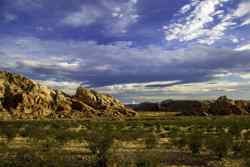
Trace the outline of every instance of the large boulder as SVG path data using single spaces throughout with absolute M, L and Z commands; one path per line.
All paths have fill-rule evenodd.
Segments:
M 0 72 L 0 112 L 7 111 L 13 118 L 22 119 L 60 118 L 78 118 L 97 117 L 106 116 L 117 117 L 132 116 L 135 114 L 134 111 L 127 109 L 122 103 L 111 96 L 102 94 L 82 87 L 78 88 L 75 96 L 71 96 L 64 93 L 64 92 L 52 89 L 46 86 L 41 85 L 20 75 L 10 73 L 6 72 Z

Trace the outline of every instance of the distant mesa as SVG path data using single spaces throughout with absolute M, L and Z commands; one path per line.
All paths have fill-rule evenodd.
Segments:
M 6 119 L 64 119 L 97 118 L 95 117 L 101 118 L 105 117 L 112 118 L 117 118 L 130 117 L 135 115 L 136 113 L 131 109 L 126 108 L 120 101 L 109 95 L 102 94 L 95 91 L 87 89 L 83 87 L 78 88 L 75 95 L 71 96 L 61 91 L 53 89 L 30 80 L 25 77 L 21 75 L 7 72 L 0 71 L 0 116 Z
M 159 103 L 146 102 L 139 104 L 131 104 L 126 106 L 138 112 L 148 111 L 163 112 L 176 112 L 178 116 L 179 115 L 188 116 L 203 116 L 230 115 L 246 115 L 250 114 L 250 101 L 244 100 L 234 100 L 230 99 L 225 96 L 222 96 L 215 100 L 200 101 L 198 100 L 166 100 Z

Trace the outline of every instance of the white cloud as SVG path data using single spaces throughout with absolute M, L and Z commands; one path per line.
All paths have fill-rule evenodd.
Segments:
M 111 8 L 112 12 L 112 17 L 116 20 L 118 20 L 113 23 L 111 23 L 112 25 L 113 32 L 120 32 L 125 33 L 127 32 L 127 28 L 131 25 L 137 22 L 139 17 L 139 16 L 137 13 L 136 5 L 138 1 L 136 0 L 129 0 L 128 2 L 120 5 L 118 5 L 118 7 Z
M 29 60 L 21 59 L 23 60 L 18 60 L 17 63 L 22 65 L 26 67 L 35 68 L 53 69 L 63 70 L 70 71 L 77 71 L 80 67 L 80 62 L 71 62 L 73 63 L 68 62 L 60 61 L 62 62 L 57 62 L 57 61 L 50 58 L 49 60 L 45 60 L 41 59 L 37 60 L 33 60 L 27 59 Z
M 240 42 L 239 39 L 233 36 L 232 37 L 230 40 L 234 43 L 239 43 Z
M 124 84 L 114 85 L 103 87 L 97 88 L 97 90 L 106 93 L 119 97 L 125 102 L 130 103 L 134 102 L 136 103 L 148 101 L 160 101 L 168 99 L 213 99 L 223 95 L 232 95 L 235 97 L 239 98 L 238 92 L 240 92 L 242 88 L 243 90 L 248 87 L 248 83 L 235 82 L 224 80 L 213 80 L 205 82 L 193 82 L 185 84 L 182 84 L 177 81 L 162 81 L 157 84 L 159 86 L 148 86 L 147 83 L 140 83 Z
M 213 75 L 214 78 L 222 78 L 229 77 L 233 75 L 234 75 L 234 73 L 226 71 L 216 74 Z
M 17 16 L 11 13 L 5 13 L 4 16 L 4 20 L 7 22 L 11 22 L 17 19 Z
M 200 39 L 200 43 L 212 43 L 220 36 L 222 36 L 226 28 L 230 23 L 224 22 L 223 24 L 219 24 L 212 28 L 212 30 L 206 27 L 209 23 L 213 23 L 215 16 L 223 14 L 222 13 L 222 11 L 218 12 L 218 8 L 224 3 L 228 1 L 229 0 L 206 0 L 202 1 L 195 1 L 190 4 L 186 5 L 186 7 L 184 5 L 184 9 L 187 8 L 189 9 L 194 6 L 194 10 L 183 20 L 183 18 L 176 23 L 164 27 L 165 30 L 166 40 L 170 40 L 189 41 L 196 39 Z M 188 12 L 182 8 L 180 12 L 180 13 L 185 14 Z M 207 42 L 207 37 L 211 38 Z
M 94 66 L 95 70 L 100 71 L 106 71 L 114 69 L 111 67 L 113 66 L 109 64 L 105 64 L 103 65 L 99 65 L 95 67 Z
M 86 5 L 82 6 L 80 11 L 78 11 L 71 13 L 65 17 L 62 21 L 63 24 L 65 24 L 69 25 L 73 27 L 76 27 L 87 26 L 96 22 L 99 18 L 103 17 L 103 14 L 101 10 L 95 7 L 89 5 Z
M 250 73 L 241 73 L 239 74 L 238 75 L 243 79 L 250 79 Z
M 95 5 L 91 5 L 83 4 L 80 10 L 70 13 L 64 17 L 61 23 L 74 27 L 82 27 L 91 25 L 98 22 L 99 23 L 103 24 L 107 29 L 109 33 L 126 33 L 129 26 L 134 24 L 138 21 L 139 15 L 137 14 L 137 10 L 136 6 L 138 2 L 137 0 L 130 0 L 126 2 L 108 1 L 101 1 L 97 4 Z
M 40 83 L 40 84 L 48 86 L 52 88 L 64 91 L 66 93 L 74 95 L 76 90 L 79 86 L 83 86 L 87 87 L 90 85 L 77 81 L 64 81 L 48 80 L 36 80 L 36 82 Z
M 176 93 L 185 94 L 200 93 L 218 91 L 227 92 L 236 91 L 239 87 L 239 83 L 235 82 L 221 81 L 211 81 L 207 82 L 193 83 L 177 85 L 171 86 L 166 88 L 167 91 Z
M 183 84 L 178 83 L 181 81 L 163 81 L 157 82 L 141 83 L 121 84 L 108 86 L 97 88 L 97 90 L 107 93 L 112 94 L 116 93 L 141 92 L 152 92 L 161 91 L 170 93 L 181 94 L 203 93 L 205 92 L 220 91 L 225 92 L 236 91 L 239 87 L 239 83 L 235 82 L 223 81 L 219 81 L 213 80 L 215 81 L 203 82 Z M 158 85 L 155 88 L 154 85 Z
M 35 31 L 46 32 L 46 31 L 49 32 L 53 31 L 53 28 L 51 27 L 47 27 L 49 26 L 45 27 L 47 26 L 37 26 L 35 29 L 37 30 Z
M 239 83 L 240 84 L 246 84 L 250 83 L 250 73 L 248 72 L 246 72 L 242 71 L 244 72 L 236 71 L 231 72 L 227 71 L 224 71 L 224 72 L 213 75 L 214 78 L 219 79 L 228 79 L 232 81 L 232 78 L 237 78 L 237 80 Z
M 189 4 L 187 4 L 183 6 L 180 10 L 181 15 L 182 14 L 185 14 L 190 11 L 192 11 L 190 10 L 200 2 L 198 1 L 193 1 Z
M 239 51 L 250 50 L 250 44 L 246 44 L 241 46 L 240 46 L 234 50 Z
M 165 32 L 166 41 L 177 40 L 181 42 L 195 41 L 202 44 L 212 45 L 217 41 L 221 39 L 226 38 L 225 34 L 230 28 L 234 28 L 237 26 L 241 26 L 250 24 L 248 15 L 250 14 L 250 2 L 241 2 L 237 8 L 228 10 L 222 7 L 231 0 L 204 0 L 202 1 L 191 1 L 191 3 L 186 5 L 180 9 L 179 14 L 182 17 L 173 22 L 175 23 L 169 25 L 165 25 L 163 28 Z M 240 19 L 240 25 L 238 25 L 237 19 Z
M 108 86 L 107 86 L 96 88 L 96 90 L 100 90 L 99 91 L 111 94 L 116 93 L 128 92 L 132 92 L 137 91 L 135 92 L 142 91 L 140 92 L 152 91 L 155 89 L 151 87 L 158 86 L 156 87 L 169 85 L 174 84 L 176 84 L 180 82 L 181 81 L 177 80 L 175 81 L 158 81 L 150 82 L 138 83 L 120 84 L 116 84 Z
M 240 3 L 237 9 L 233 12 L 233 16 L 237 17 L 241 17 L 246 15 L 249 14 L 250 14 L 250 2 L 249 1 L 245 1 L 245 2 Z
M 222 37 L 223 39 L 224 33 L 227 29 L 229 27 L 233 25 L 235 25 L 235 23 L 224 21 L 222 21 L 222 22 L 213 27 L 211 30 L 208 30 L 204 31 L 204 33 L 206 37 L 199 40 L 197 41 L 202 44 L 206 44 L 210 45 L 214 43 L 216 41 L 221 39 Z
M 250 25 L 250 17 L 246 19 L 241 25 L 241 26 Z
M 249 25 L 250 23 L 250 3 L 249 1 L 245 1 L 245 2 L 240 3 L 237 9 L 233 12 L 232 16 L 234 17 L 238 17 L 241 18 L 242 21 L 241 26 Z

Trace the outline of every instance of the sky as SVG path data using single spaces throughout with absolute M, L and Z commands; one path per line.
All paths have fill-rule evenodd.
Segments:
M 36 81 L 72 94 L 79 85 L 91 88 L 114 96 L 126 103 L 149 101 L 159 101 L 167 99 L 211 99 L 223 95 L 239 99 L 250 99 L 250 0 L 76 0 L 72 1 L 66 0 L 0 0 L 0 70 L 20 73 Z

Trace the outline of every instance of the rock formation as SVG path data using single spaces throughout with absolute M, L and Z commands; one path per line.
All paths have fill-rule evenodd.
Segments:
M 241 101 L 236 101 L 229 99 L 225 96 L 221 96 L 223 97 L 219 97 L 211 106 L 209 110 L 209 113 L 213 115 L 232 115 L 230 114 L 238 115 L 247 114 L 249 111 L 250 113 L 249 109 L 250 103 L 245 101 L 239 102 Z
M 242 115 L 249 114 L 250 112 L 250 101 L 242 100 L 233 100 L 229 99 L 225 96 L 222 96 L 215 100 L 206 101 L 192 100 L 166 100 L 159 103 L 144 103 L 133 105 L 129 105 L 127 106 L 137 111 L 154 111 L 173 112 L 177 112 L 179 116 L 180 115 L 191 116 L 199 116 L 220 115 Z M 144 105 L 146 104 L 151 104 L 149 105 Z M 153 108 L 155 110 L 150 110 Z
M 0 112 L 4 112 L 10 114 L 12 118 L 21 119 L 38 119 L 49 118 L 53 119 L 58 118 L 75 118 L 98 117 L 106 117 L 119 118 L 127 116 L 134 116 L 135 112 L 132 110 L 127 108 L 119 101 L 112 96 L 106 95 L 81 87 L 77 89 L 76 95 L 72 96 L 68 95 L 61 91 L 52 89 L 45 86 L 39 84 L 20 75 L 6 72 L 0 72 Z

